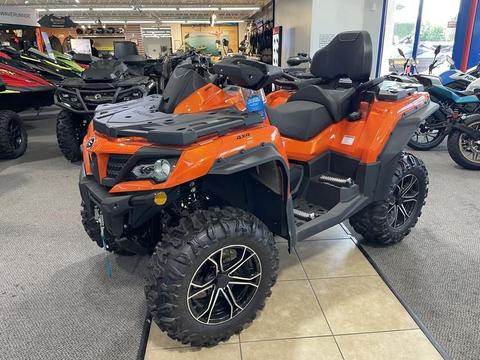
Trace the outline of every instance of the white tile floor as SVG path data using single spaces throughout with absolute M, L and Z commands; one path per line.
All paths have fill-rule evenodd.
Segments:
M 286 241 L 279 240 L 280 266 L 279 278 L 265 307 L 254 322 L 227 342 L 211 348 L 198 349 L 183 345 L 170 339 L 152 323 L 145 359 L 150 360 L 199 360 L 208 359 L 251 360 L 255 359 L 296 360 L 368 360 L 372 359 L 433 360 L 442 358 L 400 303 L 356 246 L 346 228 L 339 225 L 317 235 L 298 245 L 294 254 L 288 254 Z

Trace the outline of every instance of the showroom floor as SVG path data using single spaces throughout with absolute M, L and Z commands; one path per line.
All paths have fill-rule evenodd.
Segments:
M 279 280 L 273 289 L 272 297 L 268 300 L 265 308 L 249 327 L 225 343 L 212 348 L 196 349 L 173 341 L 152 324 L 145 360 L 167 359 L 171 360 L 236 359 L 318 360 L 355 359 L 359 360 L 398 359 L 432 360 L 442 358 L 397 299 L 392 293 L 357 247 L 347 230 L 342 226 L 336 226 L 298 245 L 294 254 L 288 254 L 286 242 L 279 242 L 280 258 Z

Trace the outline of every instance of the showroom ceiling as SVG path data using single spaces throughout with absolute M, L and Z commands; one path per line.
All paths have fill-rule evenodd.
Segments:
M 39 0 L 4 0 L 2 5 L 15 5 L 33 7 L 39 11 L 39 15 L 52 13 L 60 16 L 69 15 L 75 22 L 89 24 L 99 20 L 103 23 L 121 23 L 126 21 L 130 23 L 171 23 L 175 22 L 186 23 L 208 23 L 213 13 L 217 16 L 217 23 L 224 21 L 241 21 L 247 19 L 263 6 L 270 2 L 269 0 L 224 0 L 220 1 L 204 0 L 141 0 L 137 1 L 117 0 Z

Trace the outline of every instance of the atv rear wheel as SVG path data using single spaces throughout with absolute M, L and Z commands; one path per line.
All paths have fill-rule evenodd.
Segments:
M 390 245 L 400 242 L 407 235 L 417 222 L 428 193 L 428 173 L 422 161 L 413 155 L 405 152 L 401 157 L 393 176 L 392 181 L 387 190 L 384 199 L 369 206 L 353 216 L 349 219 L 350 223 L 356 232 L 362 235 L 365 241 L 379 245 Z
M 86 117 L 78 114 L 73 113 L 67 110 L 63 110 L 58 114 L 56 127 L 57 141 L 60 149 L 67 160 L 74 162 L 82 159 L 82 152 L 80 146 L 87 131 L 88 121 Z
M 5 159 L 14 159 L 19 157 L 25 153 L 27 146 L 27 133 L 24 127 L 21 119 L 17 113 L 9 110 L 2 110 L 0 113 L 0 158 Z
M 265 225 L 254 216 L 240 209 L 228 207 L 196 211 L 188 217 L 181 218 L 178 226 L 170 229 L 156 248 L 148 267 L 145 290 L 149 309 L 155 322 L 173 339 L 196 346 L 211 346 L 226 340 L 254 319 L 258 310 L 263 308 L 266 297 L 270 296 L 272 287 L 276 281 L 278 268 L 278 252 L 275 246 L 273 235 Z
M 448 151 L 451 157 L 457 164 L 466 169 L 473 170 L 480 170 L 480 141 L 469 137 L 468 135 L 457 130 L 454 130 L 449 136 L 447 146 L 448 144 Z M 480 120 L 479 116 L 474 116 L 464 121 L 464 124 L 468 127 L 480 131 Z

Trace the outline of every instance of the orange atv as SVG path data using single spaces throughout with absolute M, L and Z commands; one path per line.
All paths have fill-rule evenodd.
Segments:
M 278 235 L 288 240 L 290 246 L 347 219 L 366 240 L 386 245 L 401 241 L 416 223 L 427 196 L 427 172 L 421 160 L 402 151 L 419 123 L 438 108 L 421 89 L 421 85 L 389 83 L 380 78 L 369 81 L 372 57 L 370 36 L 364 32 L 339 34 L 329 45 L 316 53 L 312 61 L 312 72 L 318 77 L 315 83 L 303 83 L 293 92 L 282 90 L 269 94 L 266 112 L 247 112 L 244 94 L 282 81 L 282 69 L 241 58 L 225 59 L 214 66 L 215 74 L 234 85 L 225 86 L 222 81 L 207 82 L 191 69 L 180 67 L 168 84 L 163 97 L 154 95 L 138 101 L 100 107 L 83 142 L 84 162 L 80 179 L 83 224 L 90 237 L 106 250 L 118 253 L 152 254 L 145 287 L 148 306 L 155 322 L 174 339 L 197 346 L 209 346 L 227 339 L 254 319 L 277 279 L 278 259 L 274 236 Z M 340 88 L 340 78 L 350 78 L 350 86 Z

